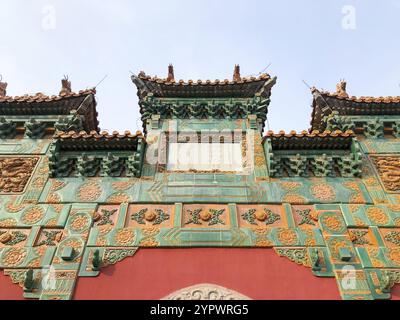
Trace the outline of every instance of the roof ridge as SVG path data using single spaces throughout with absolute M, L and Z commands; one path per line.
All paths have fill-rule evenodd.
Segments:
M 239 79 L 235 80 L 230 80 L 226 79 L 222 80 L 218 79 L 212 80 L 206 79 L 208 80 L 200 80 L 202 79 L 197 80 L 189 79 L 185 81 L 181 79 L 179 80 L 164 78 L 160 78 L 156 76 L 151 77 L 142 71 L 137 76 L 139 79 L 162 84 L 171 85 L 212 85 L 238 84 L 268 80 L 272 78 L 268 73 L 262 73 L 257 77 L 251 76 L 253 77 L 243 77 Z
M 344 100 L 356 102 L 378 103 L 400 103 L 400 96 L 382 96 L 378 97 L 370 96 L 344 96 L 337 92 L 329 92 L 331 91 L 317 89 L 316 87 L 312 87 L 311 90 L 312 94 L 316 93 L 341 100 Z
M 87 89 L 81 90 L 77 92 L 63 93 L 56 95 L 49 95 L 42 93 L 44 92 L 40 92 L 33 94 L 28 94 L 13 96 L 8 96 L 0 97 L 0 102 L 46 102 L 58 100 L 92 94 L 96 94 L 96 88 L 91 88 Z

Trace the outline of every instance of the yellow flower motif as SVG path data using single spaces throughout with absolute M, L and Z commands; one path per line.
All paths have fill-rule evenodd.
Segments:
M 78 199 L 82 201 L 93 201 L 97 200 L 100 196 L 102 192 L 102 188 L 101 187 L 98 183 L 94 181 L 91 181 L 86 183 L 79 187 L 77 194 Z
M 334 200 L 336 196 L 333 187 L 327 184 L 323 183 L 318 183 L 320 184 L 313 185 L 310 190 L 311 194 L 317 199 L 323 201 L 330 201 Z
M 2 258 L 3 264 L 4 266 L 9 267 L 14 267 L 18 266 L 23 263 L 27 253 L 25 248 L 11 248 L 4 253 Z
M 298 240 L 298 238 L 297 234 L 294 230 L 288 229 L 279 229 L 277 235 L 279 242 L 280 242 L 285 245 L 293 245 L 297 244 Z
M 133 230 L 129 229 L 121 229 L 115 234 L 114 238 L 117 244 L 123 246 L 127 246 L 131 245 L 135 238 L 135 235 Z
M 323 219 L 323 223 L 330 229 L 337 232 L 341 231 L 342 227 L 343 229 L 343 224 L 340 218 L 339 217 L 330 215 L 331 216 L 325 216 Z
M 369 208 L 368 208 L 366 213 L 369 219 L 374 223 L 384 225 L 388 223 L 389 222 L 389 218 L 388 217 L 383 210 L 383 209 L 376 207 L 371 207 Z
M 27 211 L 22 215 L 21 219 L 23 223 L 28 225 L 32 225 L 40 221 L 44 216 L 45 211 L 42 207 L 36 206 L 34 207 L 33 207 Z
M 73 218 L 72 222 L 70 223 L 70 227 L 72 231 L 81 231 L 88 227 L 90 221 L 88 217 L 87 216 L 77 215 L 77 216 Z
M 396 248 L 397 249 L 389 249 L 389 250 L 388 254 L 390 259 L 397 265 L 400 265 L 400 249 Z

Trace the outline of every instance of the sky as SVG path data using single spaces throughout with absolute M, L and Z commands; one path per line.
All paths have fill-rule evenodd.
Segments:
M 8 84 L 7 93 L 12 96 L 37 93 L 58 94 L 63 76 L 68 75 L 74 91 L 94 87 L 107 75 L 97 88 L 98 113 L 101 129 L 111 131 L 142 130 L 136 89 L 130 79 L 131 72 L 137 74 L 142 70 L 153 76 L 166 77 L 168 64 L 173 62 L 176 79 L 231 79 L 235 64 L 240 64 L 242 76 L 256 75 L 268 66 L 266 70 L 270 75 L 279 77 L 272 91 L 267 128 L 276 131 L 304 130 L 310 127 L 312 95 L 303 80 L 310 86 L 332 91 L 341 78 L 346 80 L 348 94 L 359 96 L 377 96 L 400 95 L 400 0 L 279 0 L 274 1 L 260 0 L 148 0 L 144 1 L 112 0 L 0 0 L 0 74 Z

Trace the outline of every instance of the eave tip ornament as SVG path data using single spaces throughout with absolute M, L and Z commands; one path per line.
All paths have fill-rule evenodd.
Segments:
M 347 82 L 343 79 L 341 79 L 339 83 L 336 86 L 336 92 L 339 97 L 345 97 L 345 98 L 349 97 L 346 90 L 347 84 Z
M 8 84 L 6 82 L 2 82 L 2 77 L 0 74 L 0 97 L 5 97 L 6 95 L 6 89 Z

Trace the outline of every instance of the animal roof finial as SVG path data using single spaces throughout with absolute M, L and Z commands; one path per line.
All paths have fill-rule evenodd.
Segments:
M 69 81 L 69 79 L 67 75 L 64 75 L 64 79 L 61 80 L 62 86 L 62 88 L 59 95 L 68 94 L 72 92 L 71 85 L 71 81 Z
M 336 92 L 339 97 L 348 97 L 347 90 L 346 92 L 347 83 L 344 79 L 340 79 L 340 81 L 336 86 Z
M 240 68 L 240 67 L 237 63 L 237 66 L 236 64 L 234 68 L 233 81 L 237 82 L 240 81 L 241 81 Z
M 0 75 L 0 97 L 5 97 L 6 95 L 6 89 L 8 84 L 6 82 L 2 82 L 2 78 L 3 79 L 2 75 Z
M 168 82 L 172 82 L 175 81 L 174 72 L 174 68 L 172 64 L 169 64 L 168 69 L 168 75 L 167 80 Z

